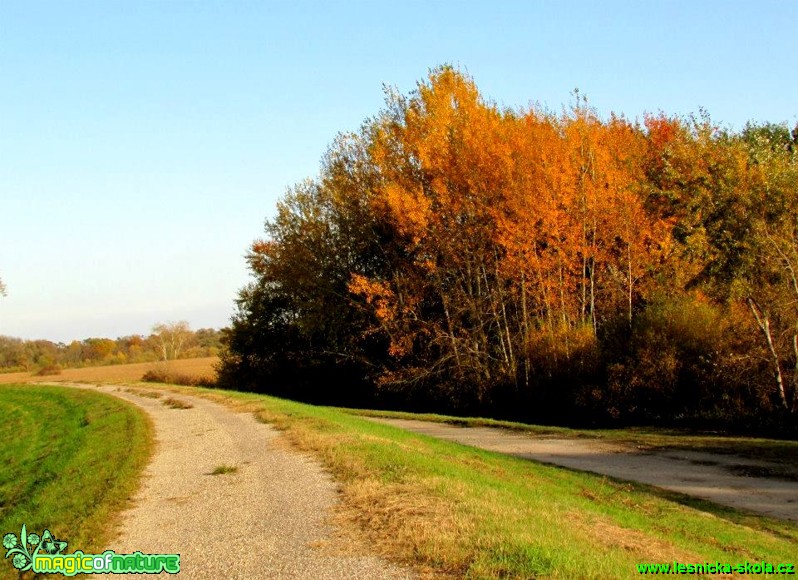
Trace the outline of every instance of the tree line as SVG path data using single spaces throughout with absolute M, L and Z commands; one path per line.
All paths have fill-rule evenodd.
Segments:
M 536 107 L 521 110 L 502 108 L 482 97 L 472 79 L 452 67 L 439 67 L 406 96 L 388 88 L 384 108 L 355 132 L 339 135 L 324 157 L 320 175 L 291 187 L 246 257 L 253 279 L 239 294 L 220 374 L 221 384 L 340 404 L 373 404 L 485 414 L 524 420 L 586 424 L 629 423 L 676 423 L 794 430 L 798 408 L 798 132 L 783 124 L 751 123 L 738 132 L 716 126 L 705 113 L 685 118 L 659 113 L 634 122 L 616 114 L 604 119 L 577 92 L 574 104 L 558 114 Z
M 221 348 L 222 331 L 208 328 L 192 331 L 186 322 L 156 324 L 151 335 L 134 335 L 116 338 L 90 338 L 67 343 L 44 340 L 28 340 L 0 335 L 0 369 L 4 372 L 29 371 L 58 367 L 63 368 L 171 360 L 179 358 L 194 358 L 218 355 Z

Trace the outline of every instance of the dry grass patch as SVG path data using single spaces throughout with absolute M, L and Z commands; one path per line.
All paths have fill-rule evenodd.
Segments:
M 238 466 L 220 465 L 213 469 L 209 475 L 219 475 L 232 474 L 238 471 Z
M 132 394 L 147 398 L 158 399 L 163 395 L 157 391 L 138 389 L 127 388 L 125 391 Z
M 602 518 L 594 517 L 587 521 L 584 514 L 577 512 L 572 512 L 567 516 L 571 521 L 595 542 L 609 549 L 619 549 L 640 555 L 641 561 L 660 562 L 678 561 L 683 562 L 696 562 L 701 561 L 700 556 L 690 551 L 676 548 L 672 543 L 666 542 L 634 529 L 622 527 L 612 522 Z
M 337 506 L 334 518 L 345 529 L 353 530 L 357 540 L 366 543 L 382 556 L 392 558 L 401 553 L 404 561 L 423 565 L 428 576 L 434 569 L 439 577 L 462 578 L 467 571 L 472 552 L 465 540 L 473 534 L 474 522 L 459 512 L 454 505 L 429 494 L 429 490 L 420 482 L 386 483 L 373 478 L 351 482 L 342 489 L 342 502 Z
M 190 403 L 183 400 L 172 397 L 168 397 L 162 401 L 162 404 L 169 407 L 173 409 L 189 409 L 193 408 L 193 404 Z
M 32 373 L 28 372 L 14 372 L 12 373 L 4 373 L 0 374 L 0 384 L 22 384 L 32 380 L 35 378 Z

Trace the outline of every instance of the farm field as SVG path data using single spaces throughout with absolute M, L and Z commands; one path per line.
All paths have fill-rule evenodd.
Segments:
M 0 449 L 0 535 L 15 534 L 19 537 L 22 525 L 31 533 L 41 534 L 47 528 L 58 539 L 67 539 L 70 546 L 86 551 L 103 548 L 115 526 L 109 524 L 126 504 L 127 499 L 136 487 L 151 450 L 150 425 L 145 415 L 132 406 L 113 398 L 86 390 L 34 385 L 1 385 L 0 390 L 0 437 L 3 443 Z M 0 578 L 17 578 L 16 570 L 5 563 L 0 569 Z
M 41 376 L 26 372 L 0 374 L 0 384 L 9 383 L 40 382 L 104 382 L 111 383 L 140 381 L 144 373 L 151 370 L 164 367 L 175 373 L 199 377 L 214 375 L 218 357 L 199 358 L 174 360 L 167 363 L 138 363 L 119 365 L 112 365 L 67 369 L 63 369 L 60 374 Z

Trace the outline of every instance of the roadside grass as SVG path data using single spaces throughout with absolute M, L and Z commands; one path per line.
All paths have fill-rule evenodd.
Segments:
M 2 385 L 0 391 L 0 466 L 0 534 L 13 533 L 18 535 L 23 524 L 32 532 L 40 533 L 48 528 L 56 538 L 68 541 L 68 552 L 78 549 L 88 552 L 105 550 L 112 531 L 108 525 L 114 515 L 123 509 L 138 484 L 138 478 L 149 456 L 152 443 L 151 425 L 143 413 L 116 398 L 91 391 L 50 386 Z M 17 573 L 8 562 L 0 566 L 0 578 L 17 578 Z
M 649 487 L 591 474 L 567 470 L 430 438 L 364 419 L 351 412 L 296 403 L 267 396 L 216 390 L 174 388 L 175 392 L 197 394 L 251 413 L 282 430 L 290 443 L 320 460 L 340 484 L 342 501 L 335 517 L 380 554 L 414 565 L 426 576 L 460 578 L 623 578 L 636 575 L 636 563 L 681 561 L 686 563 L 759 561 L 795 563 L 798 528 L 794 524 L 752 515 Z
M 368 417 L 378 417 L 408 419 L 437 422 L 466 427 L 490 427 L 506 429 L 541 437 L 588 438 L 600 439 L 625 444 L 643 452 L 682 450 L 735 455 L 745 458 L 773 463 L 773 467 L 758 469 L 751 466 L 739 466 L 738 471 L 742 474 L 781 478 L 798 481 L 798 441 L 699 433 L 685 429 L 669 429 L 649 427 L 636 427 L 617 429 L 572 429 L 564 427 L 531 425 L 521 423 L 483 418 L 472 418 L 433 414 L 421 414 L 405 412 L 339 408 L 343 412 Z

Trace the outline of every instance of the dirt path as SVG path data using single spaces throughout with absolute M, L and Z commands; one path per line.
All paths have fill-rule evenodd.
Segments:
M 371 418 L 377 421 L 427 435 L 489 450 L 579 470 L 593 472 L 621 479 L 640 482 L 704 499 L 721 504 L 751 511 L 769 516 L 798 522 L 798 482 L 739 475 L 730 472 L 729 467 L 767 468 L 769 463 L 734 456 L 692 451 L 672 451 L 652 453 L 643 453 L 624 445 L 598 440 L 542 437 L 495 428 L 479 427 L 459 427 L 441 423 L 401 419 Z
M 336 499 L 336 485 L 317 463 L 280 443 L 278 431 L 257 421 L 252 414 L 237 413 L 201 398 L 165 393 L 159 398 L 147 398 L 116 387 L 102 387 L 97 389 L 132 402 L 145 410 L 155 423 L 156 449 L 132 509 L 122 515 L 121 536 L 108 547 L 119 553 L 180 553 L 181 579 L 255 578 L 296 579 L 413 578 L 413 574 L 372 556 L 362 555 L 364 551 L 333 537 L 334 530 L 325 520 Z M 180 409 L 163 404 L 168 396 L 188 404 L 192 408 Z M 223 465 L 235 467 L 235 472 L 211 476 L 214 469 Z

